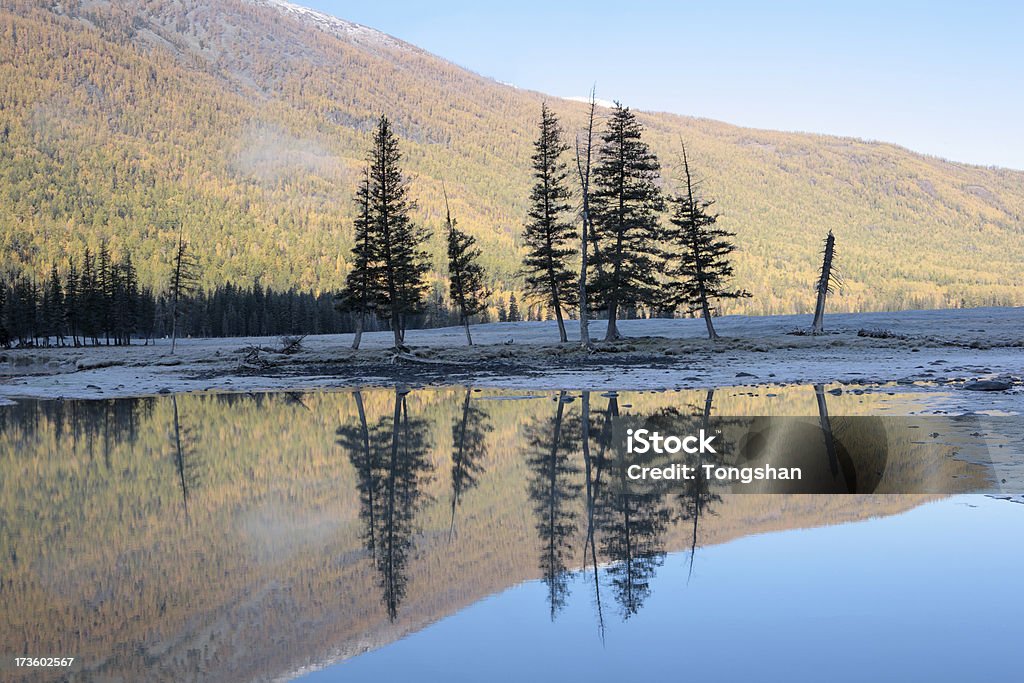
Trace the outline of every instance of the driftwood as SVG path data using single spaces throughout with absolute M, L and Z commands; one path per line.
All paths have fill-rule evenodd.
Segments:
M 405 361 L 431 365 L 448 365 L 467 366 L 473 363 L 458 361 L 454 361 L 427 359 L 418 357 L 411 354 L 398 352 L 391 355 L 390 361 L 393 365 L 401 361 Z

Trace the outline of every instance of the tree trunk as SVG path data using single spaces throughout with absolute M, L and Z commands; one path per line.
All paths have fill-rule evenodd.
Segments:
M 823 318 L 826 302 L 827 290 L 819 286 L 818 291 L 816 305 L 812 326 L 812 334 L 823 334 Z
M 581 272 L 579 280 L 579 312 L 580 334 L 581 345 L 585 348 L 591 348 L 591 342 L 589 332 L 589 316 L 587 302 L 586 273 L 587 267 L 587 252 L 588 230 L 587 226 L 588 218 L 588 211 L 585 207 L 584 212 L 581 245 L 582 245 L 581 266 Z
M 391 323 L 394 339 L 394 345 L 397 351 L 403 349 L 403 340 L 402 329 L 400 321 L 400 317 L 397 310 L 392 310 Z
M 617 312 L 618 306 L 616 301 L 612 300 L 609 304 L 608 315 L 608 322 L 605 341 L 614 341 L 621 338 L 617 326 Z
M 594 87 L 592 88 L 590 100 L 585 163 L 581 158 L 578 137 L 576 148 L 576 158 L 581 187 L 582 200 L 581 253 L 581 264 L 579 280 L 579 316 L 581 345 L 588 349 L 592 346 L 589 331 L 589 315 L 587 297 L 588 244 L 590 229 L 589 194 L 593 127 L 596 104 Z
M 473 343 L 470 331 L 470 327 L 468 319 L 464 314 L 462 318 L 467 340 L 468 345 L 472 347 Z
M 558 290 L 557 285 L 552 285 L 552 291 L 553 307 L 559 329 L 560 343 L 563 343 L 567 342 L 567 335 L 559 301 Z
M 365 323 L 365 312 L 361 311 L 357 319 L 357 325 L 352 345 L 352 350 L 358 350 L 360 346 L 363 330 Z
M 706 295 L 702 292 L 702 315 L 704 318 L 709 336 L 709 339 L 714 340 L 719 339 L 712 322 L 712 318 Z
M 172 308 L 172 324 L 171 347 L 170 352 L 173 356 L 175 350 L 177 326 L 177 296 L 175 296 Z M 95 344 L 95 337 L 94 339 L 94 346 Z

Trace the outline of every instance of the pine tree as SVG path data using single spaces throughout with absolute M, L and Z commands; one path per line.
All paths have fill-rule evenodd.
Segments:
M 542 103 L 539 137 L 535 140 L 532 159 L 535 183 L 530 195 L 531 204 L 523 236 L 527 250 L 523 264 L 523 272 L 528 293 L 551 306 L 558 324 L 560 342 L 567 342 L 567 337 L 561 307 L 573 305 L 577 301 L 576 278 L 568 263 L 575 251 L 570 245 L 575 239 L 575 231 L 568 216 L 571 208 L 568 202 L 570 194 L 566 186 L 567 166 L 561 159 L 562 154 L 570 148 L 562 141 L 562 129 L 555 114 Z
M 110 253 L 105 240 L 101 244 L 97 261 L 96 276 L 96 291 L 97 315 L 100 331 L 104 334 L 106 344 L 110 346 L 113 319 L 114 275 Z
M 28 346 L 35 336 L 37 325 L 37 289 L 33 282 L 24 275 L 15 280 L 7 303 L 7 326 L 12 338 L 16 338 L 20 346 Z
M 654 304 L 658 294 L 657 267 L 663 255 L 659 245 L 660 237 L 657 216 L 664 206 L 658 184 L 660 167 L 656 157 L 641 139 L 642 127 L 630 110 L 617 103 L 604 133 L 594 173 L 591 203 L 594 252 L 592 262 L 594 273 L 592 288 L 596 306 L 607 309 L 608 323 L 605 341 L 620 339 L 617 323 L 620 307 Z
M 79 305 L 82 336 L 84 345 L 86 338 L 91 338 L 93 345 L 97 345 L 100 323 L 100 312 L 101 304 L 94 272 L 95 260 L 88 247 L 84 251 L 82 270 L 78 288 L 80 305 Z
M 170 353 L 174 354 L 179 325 L 179 321 L 182 316 L 186 298 L 192 293 L 195 288 L 198 278 L 198 273 L 196 261 L 183 237 L 182 229 L 179 229 L 179 235 L 172 266 L 172 271 L 169 286 L 169 295 L 171 302 L 171 315 L 172 337 Z
M 79 308 L 80 304 L 79 289 L 80 285 L 78 273 L 73 256 L 68 258 L 68 270 L 66 275 L 64 292 L 65 300 L 65 322 L 74 347 L 79 347 Z
M 138 332 L 145 340 L 145 345 L 148 345 L 150 340 L 154 337 L 157 311 L 157 305 L 156 298 L 153 292 L 150 288 L 144 288 L 140 293 L 138 301 L 137 315 L 138 325 Z
M 45 297 L 48 303 L 45 322 L 47 335 L 53 335 L 55 343 L 61 346 L 65 344 L 64 329 L 66 314 L 66 301 L 56 264 L 51 265 L 50 279 L 45 291 Z
M 705 320 L 710 340 L 719 338 L 712 323 L 713 309 L 710 302 L 714 299 L 750 297 L 749 293 L 742 290 L 729 290 L 725 284 L 734 272 L 728 257 L 736 248 L 731 240 L 734 234 L 716 226 L 718 215 L 709 212 L 714 200 L 699 199 L 695 194 L 695 187 L 684 146 L 683 153 L 685 188 L 683 193 L 670 199 L 674 209 L 667 237 L 676 249 L 675 264 L 667 268 L 667 276 L 678 288 L 668 298 L 669 305 L 683 308 L 689 313 L 700 311 Z
M 518 322 L 522 320 L 522 316 L 514 293 L 510 295 L 507 318 L 509 322 Z
M 338 295 L 336 304 L 338 311 L 348 311 L 356 314 L 356 327 L 352 348 L 358 350 L 368 314 L 375 307 L 381 293 L 381 279 L 382 271 L 375 241 L 376 232 L 371 210 L 372 190 L 370 168 L 366 167 L 364 177 L 356 193 L 355 200 L 358 210 L 354 225 L 353 265 L 346 278 L 344 289 Z
M 413 223 L 409 215 L 415 204 L 408 198 L 408 188 L 400 167 L 401 156 L 397 139 L 387 118 L 382 114 L 374 138 L 374 148 L 370 156 L 371 176 L 370 210 L 382 272 L 379 307 L 390 319 L 396 349 L 405 349 L 404 335 L 409 316 L 421 310 L 426 288 L 425 275 L 429 267 L 423 247 L 427 235 Z
M 130 253 L 125 252 L 124 256 L 119 264 L 113 269 L 115 274 L 113 299 L 115 343 L 119 345 L 130 345 L 131 333 L 137 329 L 139 300 L 138 277 Z
M 465 329 L 468 345 L 473 346 L 469 325 L 469 317 L 486 309 L 486 301 L 492 293 L 485 286 L 483 269 L 479 263 L 481 251 L 476 245 L 476 239 L 458 229 L 449 209 L 447 195 L 445 190 L 448 265 L 450 285 L 450 298 L 458 310 L 461 321 Z

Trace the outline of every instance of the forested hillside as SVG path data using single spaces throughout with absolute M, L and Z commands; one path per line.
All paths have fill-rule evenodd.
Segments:
M 517 274 L 530 180 L 530 153 L 542 102 L 546 100 L 571 135 L 584 124 L 585 105 L 498 84 L 376 31 L 271 0 L 96 0 L 55 3 L 3 0 L 0 4 L 0 241 L 7 274 L 25 269 L 40 281 L 70 254 L 107 242 L 114 257 L 130 249 L 142 284 L 159 289 L 165 284 L 179 223 L 198 251 L 205 286 L 260 281 L 275 288 L 334 291 L 344 283 L 352 243 L 352 197 L 375 121 L 386 112 L 400 137 L 418 221 L 433 231 L 434 291 L 441 292 L 444 249 L 442 180 L 461 228 L 479 239 L 496 306 L 523 286 Z M 736 282 L 755 296 L 727 303 L 722 312 L 775 313 L 811 310 L 820 240 L 833 229 L 846 288 L 829 305 L 838 310 L 1024 303 L 1021 268 L 1024 257 L 1024 172 L 966 166 L 924 156 L 890 145 L 824 136 L 760 131 L 674 115 L 641 113 L 646 138 L 661 160 L 664 185 L 676 187 L 682 136 L 705 193 L 716 198 L 723 228 L 737 233 Z

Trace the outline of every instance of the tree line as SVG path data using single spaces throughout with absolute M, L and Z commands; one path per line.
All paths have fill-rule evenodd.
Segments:
M 595 313 L 607 319 L 605 342 L 621 338 L 617 323 L 624 312 L 640 309 L 662 317 L 699 313 L 706 321 L 710 339 L 718 338 L 712 322 L 716 300 L 749 297 L 749 292 L 728 286 L 733 270 L 729 255 L 735 250 L 734 234 L 716 226 L 718 215 L 712 211 L 713 200 L 702 197 L 691 169 L 684 144 L 680 143 L 684 176 L 677 181 L 681 189 L 674 193 L 665 192 L 659 160 L 643 139 L 643 128 L 631 110 L 617 102 L 596 142 L 594 129 L 596 104 L 592 93 L 587 128 L 575 141 L 575 162 L 580 209 L 570 204 L 569 165 L 565 158 L 571 148 L 556 115 L 543 104 L 532 160 L 534 183 L 524 235 L 527 253 L 522 266 L 528 294 L 548 303 L 556 318 L 561 343 L 568 341 L 562 313 L 578 307 L 582 344 L 590 345 L 588 318 Z M 573 267 L 578 254 L 578 269 Z
M 397 136 L 387 116 L 380 116 L 355 195 L 354 244 L 345 286 L 334 296 L 229 284 L 199 293 L 199 264 L 179 229 L 168 285 L 161 294 L 140 285 L 129 251 L 114 262 L 105 242 L 95 255 L 87 248 L 80 259 L 69 258 L 62 277 L 54 264 L 48 280 L 40 284 L 22 276 L 0 289 L 0 340 L 3 344 L 120 345 L 167 335 L 174 342 L 178 336 L 238 336 L 354 332 L 353 347 L 358 350 L 364 330 L 389 328 L 397 350 L 406 350 L 405 337 L 408 328 L 461 323 L 471 345 L 470 319 L 487 319 L 491 296 L 476 239 L 459 228 L 444 191 L 447 293 L 429 287 L 428 231 L 412 219 L 417 206 L 410 196 Z M 520 267 L 526 291 L 526 316 L 514 296 L 499 303 L 498 319 L 512 321 L 552 313 L 562 343 L 568 340 L 565 317 L 578 318 L 582 345 L 590 346 L 589 322 L 594 318 L 606 319 L 605 342 L 620 339 L 619 319 L 639 315 L 664 317 L 699 314 L 705 321 L 710 339 L 718 338 L 712 321 L 719 300 L 749 297 L 749 292 L 730 286 L 734 234 L 719 227 L 713 200 L 703 196 L 681 140 L 682 176 L 669 184 L 661 176 L 661 163 L 643 139 L 643 128 L 630 108 L 616 103 L 601 131 L 595 131 L 597 105 L 592 93 L 587 124 L 571 146 L 555 112 L 542 104 L 531 166 L 533 182 L 522 238 L 526 250 Z
M 196 290 L 179 281 L 179 298 L 175 305 L 173 286 L 160 293 L 138 285 L 131 254 L 127 252 L 115 262 L 104 245 L 95 255 L 88 249 L 80 258 L 69 258 L 62 271 L 54 264 L 47 279 L 38 282 L 23 274 L 0 285 L 0 343 L 2 347 L 116 345 L 131 344 L 133 339 L 146 344 L 176 332 L 178 337 L 234 337 L 297 334 L 334 334 L 354 331 L 352 320 L 335 312 L 333 294 L 293 290 L 279 291 L 255 281 L 245 286 L 229 283 L 207 290 Z
M 568 340 L 564 318 L 578 306 L 582 344 L 590 346 L 589 319 L 596 314 L 607 319 L 606 342 L 619 339 L 618 319 L 640 310 L 663 317 L 698 313 L 705 319 L 710 339 L 718 338 L 712 322 L 717 300 L 750 297 L 748 292 L 730 287 L 734 234 L 718 227 L 712 200 L 702 197 L 681 142 L 683 172 L 678 193 L 664 191 L 659 162 L 642 137 L 642 127 L 629 107 L 615 106 L 599 139 L 595 142 L 596 103 L 592 95 L 587 128 L 575 143 L 576 188 L 571 190 L 567 153 L 572 149 L 554 112 L 542 104 L 538 135 L 531 160 L 534 180 L 522 239 L 526 249 L 521 271 L 529 299 L 551 311 L 557 323 L 560 343 Z M 428 266 L 425 245 L 429 235 L 413 222 L 407 182 L 402 172 L 398 140 L 386 115 L 380 117 L 355 200 L 357 211 L 351 269 L 338 299 L 338 308 L 355 316 L 356 333 L 352 346 L 358 350 L 363 328 L 369 320 L 384 319 L 392 330 L 395 349 L 404 350 L 409 317 L 423 311 Z M 449 302 L 472 345 L 469 319 L 485 310 L 489 296 L 475 238 L 459 230 L 450 210 L 445 192 Z M 511 309 L 503 317 L 512 319 Z

